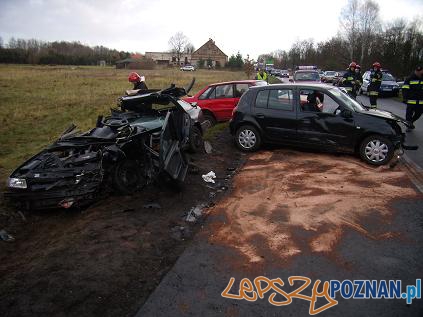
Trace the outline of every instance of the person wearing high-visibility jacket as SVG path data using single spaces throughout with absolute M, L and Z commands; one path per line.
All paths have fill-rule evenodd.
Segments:
M 351 62 L 347 71 L 343 76 L 342 83 L 342 88 L 343 86 L 351 97 L 356 98 L 357 93 L 356 92 L 356 74 L 355 70 L 356 68 L 356 64 L 355 62 Z
M 416 67 L 416 68 L 413 74 L 406 79 L 402 87 L 402 93 L 404 104 L 405 102 L 407 106 L 406 111 L 406 119 L 410 124 L 408 131 L 414 129 L 414 122 L 418 120 L 423 113 L 423 67 L 420 65 Z
M 258 73 L 257 71 L 256 78 L 258 80 L 262 80 L 267 81 L 268 77 L 267 73 L 264 71 L 262 70 L 264 69 L 260 69 Z
M 374 64 L 373 62 L 372 69 L 370 75 L 370 82 L 368 87 L 368 91 L 370 102 L 370 107 L 373 108 L 377 108 L 377 99 L 379 94 L 379 90 L 382 82 L 382 78 L 383 76 L 381 70 L 381 65 L 379 62 L 375 62 Z

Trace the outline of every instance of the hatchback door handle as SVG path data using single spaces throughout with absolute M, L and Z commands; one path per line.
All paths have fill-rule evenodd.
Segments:
M 265 115 L 261 113 L 260 113 L 256 114 L 257 119 L 258 118 L 262 118 L 261 119 L 265 118 Z

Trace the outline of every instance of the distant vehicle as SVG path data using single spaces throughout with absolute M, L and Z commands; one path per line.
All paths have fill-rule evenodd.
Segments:
M 316 83 L 320 83 L 321 81 L 318 71 L 314 70 L 297 70 L 294 74 L 293 79 L 289 81 L 296 82 L 303 82 Z
M 289 78 L 289 71 L 287 70 L 281 70 L 281 77 L 285 78 Z
M 206 128 L 214 125 L 216 122 L 227 121 L 232 118 L 232 112 L 234 108 L 238 103 L 241 96 L 252 86 L 258 86 L 267 85 L 267 81 L 257 80 L 242 80 L 240 81 L 234 81 L 211 84 L 200 90 L 198 93 L 191 97 L 182 98 L 186 101 L 194 105 L 198 105 L 202 110 L 204 118 L 204 124 Z
M 282 75 L 282 73 L 280 69 L 274 69 L 270 71 L 271 75 L 281 77 Z
M 403 126 L 409 126 L 408 122 L 390 112 L 366 108 L 336 87 L 325 84 L 309 84 L 279 84 L 252 88 L 242 96 L 230 122 L 230 131 L 238 148 L 244 151 L 257 151 L 263 143 L 275 143 L 319 150 L 338 151 L 358 154 L 364 162 L 374 165 L 380 165 L 387 164 L 393 157 L 397 150 L 399 154 L 402 149 L 415 150 L 415 146 L 405 146 L 405 135 L 402 131 Z
M 400 88 L 400 87 L 393 75 L 386 71 L 382 71 L 382 81 L 379 92 L 381 96 L 398 96 Z M 370 71 L 366 71 L 363 76 L 363 83 L 359 91 L 359 92 L 363 94 L 367 94 L 368 90 L 368 87 L 370 83 Z
M 318 71 L 318 70 L 317 66 L 309 65 L 305 66 L 307 65 L 303 65 L 299 66 L 296 66 L 295 70 L 314 70 Z
M 340 82 L 341 81 L 343 77 L 346 72 L 347 71 L 337 71 L 335 75 L 332 80 L 333 85 L 338 86 L 339 86 Z
M 195 67 L 191 65 L 186 65 L 182 67 L 179 69 L 182 71 L 195 71 Z
M 334 71 L 325 71 L 323 76 L 322 81 L 326 83 L 331 83 L 333 82 L 336 75 L 336 72 Z

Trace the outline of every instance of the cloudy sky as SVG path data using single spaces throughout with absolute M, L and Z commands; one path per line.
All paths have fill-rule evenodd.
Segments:
M 312 38 L 316 41 L 325 40 L 336 34 L 339 24 L 339 15 L 348 0 L 304 0 L 248 1 L 214 0 L 210 1 L 182 0 L 176 1 L 162 0 L 0 0 L 0 35 L 6 43 L 10 37 L 30 39 L 34 38 L 47 41 L 61 40 L 78 41 L 90 45 L 101 45 L 131 52 L 160 51 L 169 50 L 168 39 L 178 31 L 183 32 L 197 48 L 210 38 L 214 39 L 219 47 L 228 55 L 240 51 L 244 56 L 248 54 L 255 59 L 258 54 L 273 51 L 277 49 L 288 49 L 295 40 Z M 402 17 L 410 19 L 423 17 L 423 0 L 375 0 L 379 3 L 382 21 L 388 21 Z

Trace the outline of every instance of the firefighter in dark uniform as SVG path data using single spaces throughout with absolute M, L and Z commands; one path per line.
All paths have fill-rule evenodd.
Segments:
M 355 87 L 356 85 L 356 89 L 357 95 L 363 83 L 363 77 L 362 79 L 361 69 L 360 65 L 357 64 L 355 70 L 356 78 Z
M 423 113 L 423 69 L 422 65 L 418 65 L 413 74 L 405 80 L 402 89 L 403 101 L 407 104 L 406 113 L 406 119 L 410 124 L 408 131 L 414 129 L 414 122 L 418 120 Z
M 344 87 L 347 91 L 349 95 L 355 99 L 357 94 L 356 93 L 356 75 L 355 71 L 356 67 L 356 63 L 355 62 L 351 62 L 347 71 L 344 75 L 342 81 L 342 87 Z
M 148 88 L 145 82 L 145 80 L 144 76 L 140 76 L 139 74 L 135 72 L 131 72 L 128 78 L 128 81 L 132 83 L 133 83 L 134 87 L 132 88 L 135 90 L 148 90 Z
M 381 66 L 379 62 L 375 62 L 374 64 L 373 62 L 372 69 L 370 75 L 370 82 L 368 87 L 368 91 L 370 102 L 370 107 L 373 108 L 377 108 L 377 99 L 379 94 L 379 90 L 382 82 L 382 77 Z

